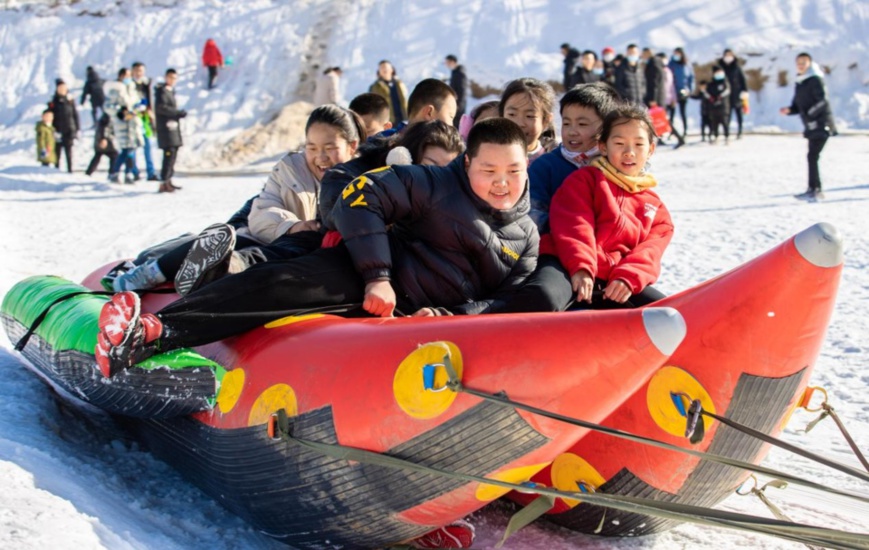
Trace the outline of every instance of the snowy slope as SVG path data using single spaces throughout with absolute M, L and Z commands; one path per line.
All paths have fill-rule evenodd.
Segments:
M 761 69 L 769 79 L 763 90 L 752 98 L 753 112 L 747 119 L 748 129 L 800 131 L 798 119 L 779 116 L 777 108 L 791 101 L 795 53 L 806 49 L 833 72 L 828 76 L 833 108 L 842 128 L 869 129 L 869 9 L 863 0 L 843 0 L 766 2 L 675 0 L 660 4 L 630 0 L 586 1 L 446 0 L 435 4 L 426 0 L 304 0 L 288 4 L 266 0 L 176 0 L 112 2 L 108 0 L 83 0 L 53 10 L 38 2 L 0 13 L 0 63 L 5 71 L 0 83 L 0 152 L 31 148 L 33 127 L 52 92 L 55 77 L 64 77 L 76 95 L 81 92 L 86 66 L 93 65 L 104 78 L 114 79 L 118 68 L 138 60 L 147 64 L 151 77 L 159 77 L 169 65 L 180 71 L 179 103 L 191 113 L 183 124 L 187 146 L 178 160 L 181 168 L 213 165 L 222 147 L 243 129 L 270 119 L 284 106 L 296 100 L 311 100 L 316 66 L 339 65 L 345 69 L 345 99 L 368 90 L 380 59 L 391 59 L 409 87 L 425 77 L 447 77 L 442 61 L 447 52 L 457 54 L 474 82 L 498 88 L 514 77 L 529 76 L 560 81 L 561 57 L 557 47 L 564 41 L 598 51 L 609 44 L 621 52 L 630 41 L 668 52 L 683 45 L 691 59 L 703 63 L 716 59 L 728 45 L 749 60 L 746 68 Z M 222 73 L 219 88 L 210 94 L 203 89 L 205 74 L 198 62 L 203 42 L 212 36 L 233 64 Z M 788 73 L 788 86 L 778 87 L 779 70 Z M 89 142 L 78 148 L 89 151 Z

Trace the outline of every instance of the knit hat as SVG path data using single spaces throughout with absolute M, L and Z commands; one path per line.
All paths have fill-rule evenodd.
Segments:
M 612 47 L 608 46 L 604 48 L 603 48 L 602 52 L 604 55 L 608 53 L 615 53 L 615 51 Z

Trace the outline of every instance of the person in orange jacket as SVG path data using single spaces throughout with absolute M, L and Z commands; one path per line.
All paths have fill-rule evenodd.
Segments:
M 224 59 L 214 40 L 209 37 L 205 44 L 202 56 L 202 60 L 203 64 L 208 70 L 209 77 L 208 82 L 208 89 L 212 89 L 218 73 L 218 68 L 224 66 Z

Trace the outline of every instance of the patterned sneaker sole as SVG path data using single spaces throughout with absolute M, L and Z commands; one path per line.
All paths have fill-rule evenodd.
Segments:
M 207 280 L 208 274 L 217 267 L 227 263 L 236 241 L 234 228 L 226 224 L 215 224 L 205 229 L 194 242 L 175 278 L 174 285 L 177 293 L 184 296 L 203 285 Z

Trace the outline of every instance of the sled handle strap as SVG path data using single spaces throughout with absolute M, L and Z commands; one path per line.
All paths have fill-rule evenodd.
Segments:
M 758 480 L 753 474 L 749 477 L 752 481 L 752 488 L 747 492 L 741 491 L 737 489 L 736 493 L 741 496 L 756 495 L 776 518 L 783 521 L 792 522 L 790 518 L 768 498 L 765 491 L 768 487 L 772 487 L 780 489 L 786 489 L 787 483 L 781 480 L 773 480 L 767 483 L 758 489 Z M 818 547 L 807 543 L 803 543 L 811 550 L 822 550 Z
M 447 385 L 452 391 L 466 393 L 487 401 L 528 412 L 623 439 L 696 457 L 700 459 L 782 479 L 795 484 L 869 503 L 869 496 L 834 488 L 777 470 L 720 455 L 682 447 L 644 436 L 563 415 L 510 399 L 502 393 L 491 394 L 463 386 L 458 378 L 447 353 L 444 358 L 443 363 L 449 377 Z M 849 466 L 805 451 L 801 451 L 805 457 L 815 460 L 816 455 L 821 463 L 869 483 L 869 475 Z M 778 441 L 760 432 L 756 432 L 766 438 Z
M 416 472 L 469 483 L 477 483 L 500 487 L 505 489 L 557 498 L 580 500 L 586 503 L 638 514 L 644 514 L 672 520 L 733 529 L 769 535 L 802 543 L 809 543 L 831 548 L 852 549 L 869 549 L 869 534 L 855 533 L 764 518 L 729 511 L 645 498 L 596 492 L 562 491 L 546 487 L 517 484 L 477 475 L 441 469 L 385 454 L 339 444 L 301 439 L 292 434 L 292 424 L 285 409 L 280 409 L 274 415 L 274 438 L 295 446 L 307 449 L 338 460 L 346 460 L 362 464 Z
M 64 302 L 74 297 L 82 295 L 111 295 L 115 292 L 101 291 L 78 291 L 67 294 L 58 298 L 45 307 L 42 311 L 31 324 L 27 331 L 18 341 L 14 346 L 14 350 L 20 352 L 23 350 L 32 336 L 45 319 L 52 308 L 56 305 Z
M 836 413 L 832 406 L 826 403 L 822 405 L 826 414 L 832 418 L 838 427 L 843 436 L 858 459 L 867 471 L 869 471 L 869 462 L 867 459 L 857 446 L 857 445 L 845 427 L 844 424 Z

